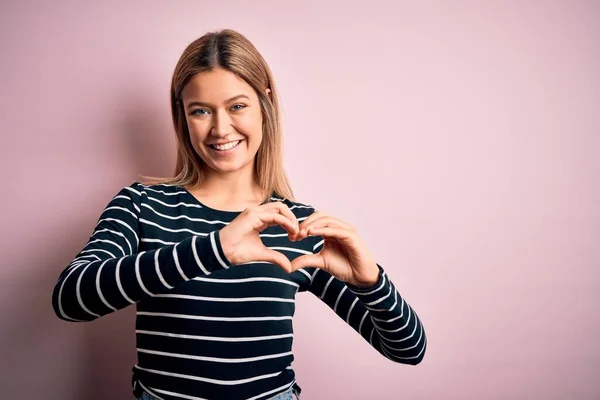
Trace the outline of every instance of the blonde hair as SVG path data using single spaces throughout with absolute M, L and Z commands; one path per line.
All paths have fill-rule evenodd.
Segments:
M 203 161 L 193 148 L 187 126 L 181 94 L 184 87 L 195 74 L 209 71 L 217 67 L 230 71 L 250 85 L 258 95 L 263 119 L 263 138 L 255 159 L 255 171 L 259 185 L 269 196 L 273 193 L 295 202 L 294 194 L 283 167 L 283 146 L 280 115 L 280 105 L 273 77 L 268 65 L 256 48 L 245 36 L 231 29 L 225 29 L 207 33 L 189 44 L 183 52 L 175 68 L 172 79 L 170 93 L 171 110 L 177 142 L 177 158 L 173 177 L 163 178 L 140 175 L 145 180 L 144 184 L 165 184 L 198 187 L 203 180 Z M 266 88 L 270 88 L 270 94 L 266 93 Z

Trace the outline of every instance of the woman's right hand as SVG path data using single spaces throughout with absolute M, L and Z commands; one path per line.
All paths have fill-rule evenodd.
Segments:
M 219 235 L 222 248 L 229 262 L 233 265 L 237 265 L 255 261 L 265 261 L 278 265 L 288 273 L 292 271 L 291 263 L 285 255 L 277 251 L 267 248 L 260 239 L 259 233 L 270 226 L 278 225 L 284 228 L 288 233 L 289 240 L 294 240 L 299 231 L 299 225 L 297 219 L 288 206 L 280 202 L 270 202 L 259 206 L 247 208 L 228 225 L 220 230 Z

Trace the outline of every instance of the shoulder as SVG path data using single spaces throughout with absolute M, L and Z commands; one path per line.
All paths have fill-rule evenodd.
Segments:
M 181 187 L 175 185 L 167 184 L 145 184 L 139 181 L 135 181 L 125 187 L 121 190 L 132 192 L 140 196 L 159 196 L 157 197 L 175 195 L 185 193 L 185 190 Z
M 184 189 L 175 185 L 165 184 L 145 184 L 139 181 L 135 181 L 122 187 L 117 195 L 130 197 L 129 198 L 135 203 L 139 205 L 148 201 L 149 200 L 155 200 L 159 201 L 164 200 L 175 199 L 175 196 L 185 193 Z

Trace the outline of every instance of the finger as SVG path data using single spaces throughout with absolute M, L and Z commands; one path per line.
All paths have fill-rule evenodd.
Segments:
M 271 226 L 279 225 L 289 232 L 290 236 L 296 235 L 298 231 L 298 227 L 287 217 L 273 210 L 268 210 L 266 211 L 259 212 L 258 217 L 262 225 Z M 263 231 L 266 227 L 260 230 Z
M 323 257 L 317 254 L 309 254 L 307 255 L 303 255 L 296 258 L 291 262 L 291 270 L 292 272 L 305 267 L 314 267 L 324 269 L 325 267 L 324 261 Z
M 300 225 L 300 229 L 301 229 L 306 225 L 312 221 L 322 217 L 326 215 L 324 212 L 317 210 L 315 210 L 312 214 L 305 218 Z
M 259 255 L 260 260 L 264 261 L 280 266 L 285 272 L 292 273 L 292 265 L 290 261 L 283 253 L 264 247 L 263 251 Z
M 296 226 L 296 230 L 299 230 L 299 223 L 294 213 L 290 209 L 287 205 L 281 202 L 275 202 L 271 203 L 268 203 L 262 206 L 266 210 L 275 211 L 285 216 Z M 295 231 L 294 234 L 295 236 Z
M 298 228 L 289 218 L 274 211 L 268 211 L 260 216 L 261 221 L 263 221 L 268 227 L 273 226 L 280 226 L 288 232 L 288 236 L 293 237 L 298 233 Z
M 312 236 L 321 236 L 324 238 L 329 238 L 336 239 L 342 242 L 346 242 L 352 239 L 354 233 L 348 229 L 336 227 L 330 227 L 312 227 L 308 229 L 308 234 Z
M 350 230 L 354 229 L 352 225 L 338 218 L 331 216 L 325 216 L 329 226 L 337 226 Z M 319 218 L 319 220 L 323 219 L 324 218 Z M 317 221 L 313 221 L 312 223 L 316 222 Z
M 283 203 L 279 202 L 275 202 L 278 204 L 278 208 L 279 212 L 288 217 L 293 224 L 295 228 L 294 230 L 289 236 L 291 240 L 295 240 L 295 237 L 299 231 L 299 223 L 297 218 L 295 214 L 291 211 L 289 207 Z
M 328 215 L 321 211 L 315 211 L 315 212 L 305 219 L 299 226 L 299 232 L 297 236 L 297 240 L 302 240 L 306 238 L 308 236 L 305 227 L 323 218 L 325 218 L 329 217 Z
M 296 216 L 287 205 L 281 202 L 273 202 L 271 203 L 266 203 L 272 205 L 269 207 L 277 210 L 277 211 L 283 215 L 284 215 L 290 219 L 294 224 L 299 225 L 299 223 Z
M 330 227 L 342 229 L 352 232 L 353 228 L 352 226 L 336 218 L 329 216 L 325 216 L 312 221 L 307 224 L 300 227 L 299 237 L 307 237 L 309 230 L 316 228 Z

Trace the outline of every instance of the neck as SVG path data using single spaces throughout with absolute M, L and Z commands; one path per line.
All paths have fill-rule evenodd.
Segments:
M 260 187 L 255 178 L 254 170 L 244 169 L 227 173 L 215 173 L 217 172 L 206 167 L 204 174 L 204 178 L 200 186 L 188 189 L 195 194 L 210 200 L 214 204 L 218 204 L 223 206 L 240 207 L 245 207 L 251 205 L 257 205 L 261 203 L 266 195 L 266 191 Z

